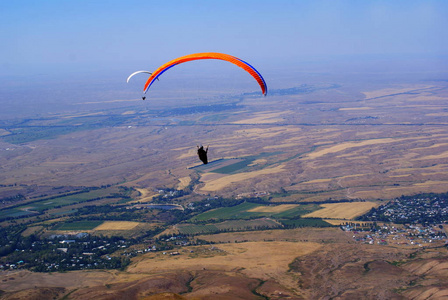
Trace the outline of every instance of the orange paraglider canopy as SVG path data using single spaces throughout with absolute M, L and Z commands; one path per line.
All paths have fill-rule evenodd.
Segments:
M 200 53 L 192 54 L 180 57 L 170 61 L 166 63 L 153 72 L 146 82 L 144 88 L 144 93 L 146 93 L 153 83 L 159 76 L 172 67 L 179 64 L 190 61 L 204 59 L 215 59 L 224 60 L 232 63 L 240 67 L 250 74 L 258 83 L 262 91 L 263 95 L 267 95 L 267 87 L 265 82 L 262 76 L 256 69 L 246 62 L 238 58 L 231 55 L 220 53 L 209 52 L 205 53 Z

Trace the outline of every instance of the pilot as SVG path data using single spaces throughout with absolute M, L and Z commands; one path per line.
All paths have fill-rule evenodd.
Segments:
M 197 152 L 200 160 L 205 164 L 209 163 L 208 162 L 207 154 L 209 146 L 204 150 L 204 148 L 201 144 L 201 147 L 197 146 L 198 148 Z

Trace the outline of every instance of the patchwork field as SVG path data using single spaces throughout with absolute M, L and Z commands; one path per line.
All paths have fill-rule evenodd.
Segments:
M 287 205 L 269 206 L 248 202 L 242 202 L 244 203 L 231 207 L 225 207 L 216 209 L 197 215 L 190 220 L 194 222 L 199 221 L 214 220 L 237 219 L 245 219 L 263 217 L 288 218 L 297 217 L 301 215 L 306 214 L 319 208 L 319 206 L 314 204 L 304 205 Z

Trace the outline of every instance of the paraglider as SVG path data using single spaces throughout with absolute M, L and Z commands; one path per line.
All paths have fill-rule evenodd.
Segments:
M 208 162 L 207 154 L 209 146 L 204 150 L 204 148 L 201 144 L 201 147 L 197 146 L 198 150 L 197 151 L 199 158 L 203 163 L 203 164 L 207 164 Z
M 240 67 L 250 74 L 258 83 L 261 89 L 262 93 L 266 96 L 267 92 L 267 87 L 266 83 L 264 79 L 258 71 L 252 66 L 248 63 L 236 57 L 227 54 L 211 52 L 201 53 L 192 54 L 180 57 L 170 61 L 161 66 L 155 71 L 151 75 L 146 82 L 144 86 L 144 95 L 154 82 L 162 74 L 169 69 L 179 64 L 184 63 L 189 61 L 205 59 L 215 59 L 227 61 L 236 65 Z
M 146 73 L 150 75 L 152 74 L 151 72 L 143 70 L 139 71 L 137 71 L 133 73 L 130 75 L 129 76 L 127 79 L 127 83 L 129 83 L 129 80 L 135 75 L 141 73 Z M 142 96 L 142 100 L 145 100 L 146 98 L 146 96 Z
M 148 71 L 142 70 L 141 71 L 137 71 L 133 73 L 130 75 L 129 76 L 127 79 L 127 83 L 129 83 L 129 80 L 135 75 L 141 73 L 146 73 L 151 75 L 152 73 Z

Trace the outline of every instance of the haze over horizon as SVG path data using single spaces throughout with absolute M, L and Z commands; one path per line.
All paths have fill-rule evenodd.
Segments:
M 417 80 L 447 80 L 448 59 L 448 3 L 443 1 L 325 1 L 222 1 L 218 2 L 194 1 L 45 1 L 18 0 L 0 2 L 0 36 L 2 43 L 0 50 L 0 102 L 5 112 L 12 106 L 11 113 L 20 109 L 19 103 L 43 104 L 102 101 L 121 99 L 139 99 L 142 77 L 127 85 L 124 80 L 132 72 L 143 69 L 152 70 L 175 57 L 198 52 L 219 52 L 231 54 L 249 61 L 265 76 L 269 89 L 283 88 L 302 83 L 307 84 L 311 73 L 324 80 L 326 75 L 348 75 L 355 79 L 363 72 L 373 75 L 368 80 L 384 79 L 386 73 L 397 73 L 392 78 L 419 73 Z M 198 69 L 187 64 L 163 75 L 167 79 L 186 81 L 181 88 L 209 75 L 219 66 L 219 79 L 234 78 L 229 87 L 242 80 L 252 83 L 246 74 L 226 65 L 207 62 Z M 219 80 L 200 84 L 195 88 L 214 90 L 226 82 Z M 249 85 L 242 91 L 251 92 L 256 90 L 256 86 Z M 237 93 L 239 88 L 233 87 L 228 92 Z
M 0 50 L 1 75 L 18 66 L 45 65 L 56 68 L 61 64 L 69 70 L 86 69 L 90 63 L 94 68 L 100 66 L 111 70 L 118 66 L 127 66 L 131 69 L 145 65 L 149 68 L 175 57 L 196 52 L 221 52 L 248 58 L 256 64 L 266 61 L 271 63 L 295 60 L 310 60 L 334 56 L 385 55 L 448 55 L 448 3 L 441 1 L 329 1 L 228 1 L 216 2 L 194 1 L 75 1 L 42 1 L 19 0 L 15 1 L 3 1 L 0 5 L 0 34 L 3 46 Z

